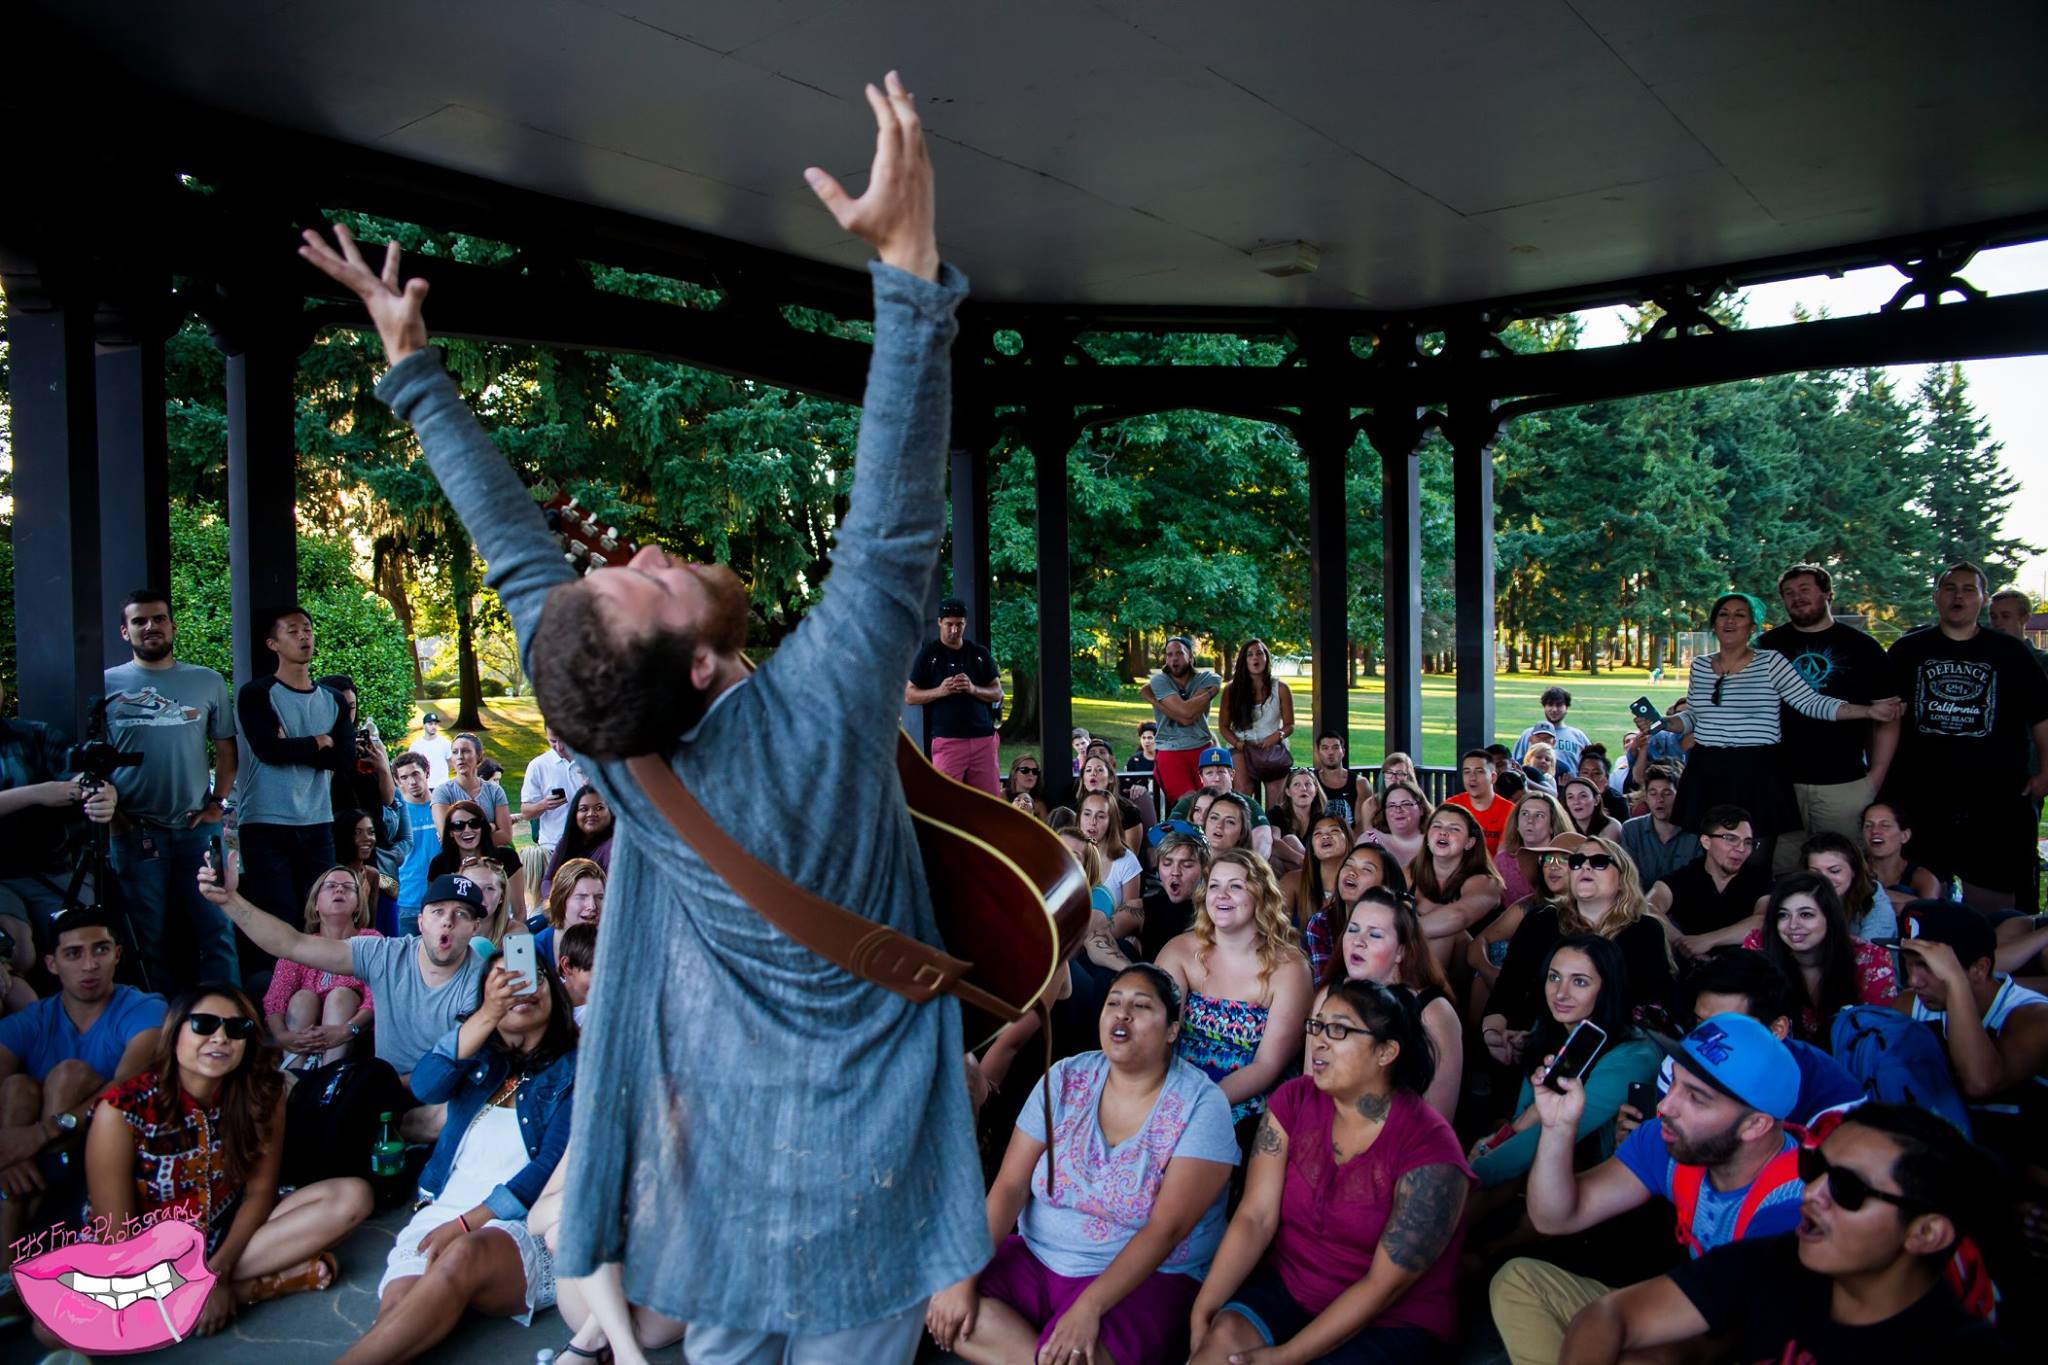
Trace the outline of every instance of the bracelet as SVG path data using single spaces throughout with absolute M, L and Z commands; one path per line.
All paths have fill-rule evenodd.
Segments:
M 457 1216 L 457 1220 L 463 1231 L 466 1234 L 472 1231 L 466 1221 L 466 1213 L 459 1212 Z

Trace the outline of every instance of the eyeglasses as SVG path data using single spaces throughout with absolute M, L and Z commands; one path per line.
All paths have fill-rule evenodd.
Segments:
M 1305 1021 L 1305 1033 L 1310 1036 L 1326 1036 L 1333 1041 L 1342 1041 L 1355 1033 L 1373 1037 L 1370 1030 L 1360 1025 L 1351 1025 L 1336 1021 L 1327 1021 L 1312 1017 Z
M 1719 832 L 1707 837 L 1722 843 L 1731 850 L 1740 849 L 1744 851 L 1753 851 L 1758 845 L 1756 838 L 1748 838 L 1732 832 Z
M 195 1012 L 187 1016 L 187 1024 L 191 1032 L 200 1036 L 209 1036 L 224 1028 L 229 1039 L 245 1041 L 255 1036 L 258 1028 L 257 1021 L 244 1017 L 224 1017 L 208 1013 Z
M 481 823 L 473 820 L 457 820 L 451 819 L 448 824 L 449 831 L 458 832 L 472 830 L 479 830 L 484 827 Z
M 1830 1164 L 1820 1149 L 1802 1147 L 1797 1153 L 1797 1167 L 1800 1178 L 1809 1184 L 1826 1177 L 1831 1201 L 1839 1208 L 1852 1213 L 1860 1210 L 1868 1200 L 1874 1198 L 1891 1204 L 1907 1213 L 1924 1212 L 1931 1208 L 1925 1202 L 1874 1188 L 1864 1176 L 1849 1168 Z
M 1389 801 L 1384 803 L 1384 809 L 1389 811 L 1396 810 L 1408 810 L 1419 809 L 1419 803 L 1410 800 L 1408 801 Z
M 1587 867 L 1597 872 L 1609 870 L 1615 866 L 1615 860 L 1611 855 L 1599 854 L 1575 853 L 1568 855 L 1567 864 L 1574 871 Z

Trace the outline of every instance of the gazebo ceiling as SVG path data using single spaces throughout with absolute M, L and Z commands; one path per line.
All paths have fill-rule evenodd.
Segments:
M 1113 1 L 717 0 L 267 0 L 29 0 L 90 69 L 194 104 L 749 243 L 850 266 L 866 256 L 817 209 L 798 172 L 814 160 L 851 179 L 867 161 L 860 82 L 897 64 L 923 104 L 939 169 L 943 244 L 988 300 L 1393 309 L 1537 293 L 2048 212 L 2048 6 L 2026 0 L 1935 6 L 1898 0 L 1739 0 L 1685 5 L 1634 0 L 1502 0 L 1497 4 L 1288 0 Z M 1322 250 L 1315 273 L 1277 280 L 1254 268 L 1253 248 L 1300 239 Z

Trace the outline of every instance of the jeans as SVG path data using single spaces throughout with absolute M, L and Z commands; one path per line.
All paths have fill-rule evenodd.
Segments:
M 193 829 L 139 823 L 111 837 L 110 862 L 151 990 L 169 995 L 186 982 L 181 968 L 187 958 L 196 959 L 196 981 L 241 984 L 236 933 L 225 913 L 198 893 L 197 876 L 204 855 L 224 829 L 220 822 L 203 822 Z
M 302 826 L 244 823 L 239 827 L 241 862 L 240 892 L 244 898 L 296 929 L 303 930 L 306 899 L 318 877 L 337 863 L 332 823 Z M 245 937 L 240 944 L 243 973 L 247 975 L 270 972 L 274 961 Z
M 832 1365 L 856 1361 L 866 1365 L 909 1365 L 916 1352 L 928 1301 L 921 1301 L 908 1311 L 888 1319 L 832 1333 L 785 1335 L 727 1329 L 708 1324 L 692 1324 L 682 1352 L 689 1365 Z

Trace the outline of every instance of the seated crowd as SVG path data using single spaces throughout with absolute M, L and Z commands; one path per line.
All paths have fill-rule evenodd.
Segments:
M 2040 795 L 2048 679 L 2032 654 L 1973 624 L 1982 575 L 1960 564 L 1936 585 L 1941 622 L 1882 652 L 1828 614 L 1826 571 L 1799 564 L 1779 584 L 1788 623 L 1758 637 L 1761 603 L 1731 594 L 1710 613 L 1717 649 L 1693 661 L 1687 696 L 1608 748 L 1569 723 L 1570 693 L 1554 686 L 1515 743 L 1467 752 L 1441 805 L 1408 755 L 1353 769 L 1344 733 L 1316 735 L 1311 766 L 1279 763 L 1297 714 L 1260 641 L 1240 649 L 1228 681 L 1195 666 L 1193 640 L 1170 640 L 1129 760 L 1080 731 L 1071 758 L 1011 762 L 1003 798 L 1058 830 L 1095 891 L 1090 931 L 1057 976 L 1046 1041 L 1033 1015 L 963 1061 L 983 1140 L 989 1261 L 927 1304 L 933 1345 L 975 1363 L 1448 1360 L 1490 1328 L 1512 1361 L 1879 1359 L 1951 1344 L 2003 1360 L 2037 1337 L 2048 1244 L 2048 997 L 2031 834 L 1991 782 Z M 133 593 L 122 628 L 136 659 L 108 673 L 108 739 L 144 761 L 101 780 L 65 772 L 63 743 L 40 725 L 4 721 L 0 886 L 0 1268 L 36 1254 L 41 1230 L 90 1218 L 191 1221 L 217 1280 L 192 1329 L 210 1334 L 252 1304 L 336 1282 L 335 1246 L 378 1207 L 412 1207 L 381 1272 L 377 1321 L 343 1359 L 387 1362 L 427 1355 L 472 1312 L 524 1322 L 560 1303 L 572 1358 L 634 1360 L 687 1330 L 638 1308 L 623 1316 L 554 1276 L 550 1249 L 613 831 L 611 811 L 552 734 L 512 802 L 469 733 L 390 753 L 341 676 L 313 679 L 311 619 L 284 611 L 268 636 L 278 669 L 230 703 L 219 675 L 175 660 L 175 623 L 162 593 Z M 1905 705 L 1924 665 L 1967 657 L 1997 675 L 1971 733 Z M 81 895 L 57 886 L 91 825 L 113 836 Z M 1787 658 L 1828 647 L 1839 665 L 1818 679 Z

